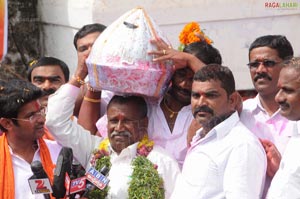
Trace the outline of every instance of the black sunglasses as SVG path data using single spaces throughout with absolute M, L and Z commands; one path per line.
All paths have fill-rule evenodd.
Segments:
M 263 61 L 259 61 L 251 62 L 246 65 L 248 65 L 250 69 L 255 69 L 259 67 L 261 65 L 259 64 L 263 64 L 265 67 L 269 68 L 267 67 L 273 67 L 280 62 L 276 62 L 272 60 L 265 60 Z

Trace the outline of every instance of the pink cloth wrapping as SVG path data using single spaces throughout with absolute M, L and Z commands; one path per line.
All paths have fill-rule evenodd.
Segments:
M 152 62 L 153 56 L 148 55 L 148 52 L 152 50 L 156 50 L 156 46 L 151 44 L 149 40 L 159 37 L 166 41 L 167 41 L 158 27 L 142 8 L 136 8 L 126 13 L 110 25 L 97 39 L 94 44 L 91 52 L 86 62 L 88 67 L 89 77 L 91 86 L 98 90 L 102 89 L 112 91 L 118 94 L 136 94 L 151 97 L 158 99 L 165 91 L 172 74 L 172 63 L 168 62 L 162 63 Z

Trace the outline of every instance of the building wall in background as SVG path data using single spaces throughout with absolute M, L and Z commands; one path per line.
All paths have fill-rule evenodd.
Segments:
M 253 40 L 260 36 L 270 34 L 279 34 L 286 35 L 289 40 L 293 45 L 296 57 L 300 55 L 300 26 L 300 0 L 285 1 L 283 0 L 276 1 L 254 0 L 217 0 L 213 1 L 201 0 L 196 1 L 192 0 L 123 0 L 114 1 L 104 0 L 39 0 L 39 9 L 43 30 L 44 51 L 46 55 L 58 57 L 66 62 L 70 67 L 73 72 L 77 62 L 76 52 L 73 43 L 73 37 L 77 30 L 85 24 L 97 22 L 107 25 L 111 23 L 124 13 L 133 8 L 139 6 L 143 7 L 161 28 L 175 48 L 179 45 L 178 36 L 184 25 L 189 22 L 194 21 L 198 22 L 207 35 L 214 41 L 214 46 L 220 50 L 223 58 L 223 65 L 229 66 L 232 70 L 235 76 L 237 84 L 237 89 L 246 89 L 253 88 L 248 69 L 246 65 L 248 62 L 248 49 Z

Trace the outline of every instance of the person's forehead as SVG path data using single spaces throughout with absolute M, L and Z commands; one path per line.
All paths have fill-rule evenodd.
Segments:
M 261 60 L 273 58 L 273 59 L 278 58 L 279 58 L 278 53 L 279 52 L 275 49 L 273 49 L 269 47 L 263 46 L 265 47 L 258 47 L 251 50 L 250 55 L 250 59 L 255 60 Z
M 279 77 L 279 81 L 282 83 L 288 83 L 297 85 L 297 87 L 300 87 L 300 71 L 293 69 L 295 68 L 289 67 L 284 67 L 281 71 Z
M 201 91 L 208 90 L 215 90 L 224 89 L 221 86 L 221 82 L 219 80 L 209 79 L 211 80 L 203 81 L 193 81 L 192 88 L 194 90 L 203 90 Z
M 94 43 L 94 42 L 101 33 L 99 32 L 92 32 L 94 33 L 90 33 L 83 37 L 77 40 L 77 45 L 78 47 L 82 45 L 84 45 L 90 43 Z
M 23 105 L 19 110 L 19 114 L 25 114 L 31 112 L 35 112 L 39 110 L 41 106 L 41 104 L 39 100 L 35 100 L 31 101 Z
M 123 117 L 128 117 L 132 118 L 133 116 L 137 117 L 138 114 L 137 114 L 139 110 L 137 108 L 133 103 L 127 103 L 125 104 L 113 104 L 108 108 L 107 112 L 107 116 L 110 117 L 114 117 L 120 115 L 125 116 Z
M 64 75 L 62 70 L 60 66 L 58 65 L 46 65 L 44 66 L 39 66 L 33 69 L 31 75 L 32 77 L 37 76 L 41 76 L 45 77 L 52 76 L 57 76 L 64 77 Z

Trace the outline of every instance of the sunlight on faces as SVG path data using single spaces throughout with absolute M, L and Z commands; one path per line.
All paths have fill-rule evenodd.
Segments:
M 249 57 L 249 63 L 251 63 L 260 62 L 258 66 L 254 68 L 250 68 L 250 73 L 252 80 L 254 86 L 257 91 L 258 92 L 262 95 L 274 94 L 278 91 L 277 87 L 277 83 L 279 76 L 280 70 L 282 69 L 282 65 L 281 64 L 282 60 L 283 59 L 279 58 L 277 50 L 267 47 L 259 47 L 252 50 L 251 51 Z M 268 63 L 267 60 L 272 61 L 276 63 L 274 66 L 266 66 L 262 63 Z
M 280 114 L 290 120 L 300 120 L 300 72 L 290 67 L 288 67 L 281 70 L 278 82 L 278 88 L 280 89 L 277 94 L 275 98 L 276 102 L 279 103 L 280 107 Z
M 218 120 L 218 118 L 228 114 L 235 110 L 236 103 L 236 99 L 232 95 L 228 98 L 226 91 L 221 87 L 220 81 L 211 80 L 203 82 L 199 81 L 194 81 L 192 85 L 192 95 L 191 99 L 192 111 L 195 118 L 204 128 L 212 128 L 211 124 L 213 120 Z
M 107 112 L 108 123 L 107 125 L 108 133 L 108 137 L 110 141 L 112 147 L 118 154 L 125 148 L 141 140 L 145 132 L 145 128 L 147 128 L 147 123 L 146 125 L 147 118 L 138 118 L 139 111 L 133 103 L 131 102 L 125 104 L 119 104 L 115 103 L 110 106 Z

